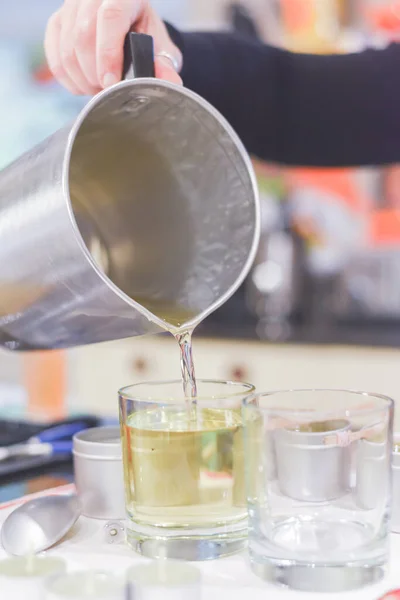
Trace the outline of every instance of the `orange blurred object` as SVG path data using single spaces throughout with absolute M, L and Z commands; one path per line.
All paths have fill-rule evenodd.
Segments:
M 55 351 L 34 352 L 25 354 L 23 359 L 24 365 L 24 381 L 28 397 L 28 411 L 30 415 L 42 420 L 51 420 L 65 417 L 66 411 L 66 392 L 67 384 L 66 361 L 66 356 L 64 351 L 55 350 Z
M 369 224 L 369 241 L 372 246 L 393 245 L 398 246 L 400 239 L 400 209 L 392 209 L 383 209 L 372 213 Z
M 289 49 L 296 52 L 329 53 L 333 53 L 337 51 L 336 45 L 341 12 L 337 0 L 281 0 L 282 21 L 284 30 L 285 46 Z
M 400 2 L 397 0 L 393 1 L 387 2 L 382 5 L 370 7 L 366 9 L 366 16 L 372 27 L 375 29 L 381 30 L 390 33 L 400 32 Z
M 298 30 L 313 27 L 315 20 L 315 8 L 313 0 L 281 0 L 281 4 L 282 16 L 286 27 L 289 33 L 298 32 Z
M 46 490 L 60 487 L 66 485 L 65 478 L 61 477 L 57 478 L 49 476 L 42 476 L 36 479 L 28 481 L 26 487 L 26 495 L 34 494 L 39 493 Z
M 317 189 L 326 194 L 331 195 L 357 213 L 363 215 L 367 213 L 373 204 L 373 199 L 363 192 L 354 177 L 354 171 L 349 169 L 307 169 L 299 168 L 288 170 L 288 179 L 289 185 L 296 189 L 306 187 Z
M 400 209 L 400 165 L 395 165 L 388 168 L 384 170 L 384 176 L 386 200 L 386 206 L 388 207 Z
M 38 83 L 47 83 L 54 80 L 54 78 L 52 73 L 48 67 L 46 63 L 40 67 L 34 70 L 33 75 L 34 80 Z

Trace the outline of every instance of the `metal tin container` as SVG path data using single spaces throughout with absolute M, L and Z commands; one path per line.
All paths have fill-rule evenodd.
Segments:
M 338 421 L 334 423 L 327 423 L 325 431 L 307 431 L 284 429 L 277 430 L 274 435 L 276 456 L 277 474 L 279 488 L 283 494 L 295 500 L 311 502 L 321 502 L 331 500 L 346 494 L 349 488 L 351 457 L 350 446 L 344 447 L 337 445 L 327 445 L 325 441 L 327 437 L 347 431 L 350 425 L 345 421 Z
M 391 531 L 395 533 L 400 533 L 400 451 L 396 453 L 395 448 L 393 448 L 392 459 L 392 510 L 391 527 Z M 395 434 L 394 439 L 395 445 L 400 445 L 400 434 Z
M 77 491 L 82 507 L 82 514 L 88 517 L 102 519 L 125 519 L 125 513 L 122 451 L 119 427 L 100 427 L 86 430 L 75 435 L 73 442 L 74 472 Z
M 376 509 L 385 498 L 385 494 L 382 493 L 383 486 L 387 485 L 387 469 L 385 469 L 385 462 L 387 459 L 387 446 L 386 442 L 375 442 L 364 439 L 358 441 L 356 453 L 356 474 L 355 497 L 358 507 L 368 510 Z

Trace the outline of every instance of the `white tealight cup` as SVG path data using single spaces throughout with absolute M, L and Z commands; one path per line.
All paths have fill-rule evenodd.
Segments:
M 193 566 L 183 562 L 164 560 L 161 559 L 146 565 L 140 564 L 129 569 L 127 575 L 128 585 L 130 592 L 130 597 L 136 600 L 201 600 L 201 574 L 200 570 Z
M 44 557 L 32 555 L 27 557 L 14 557 L 5 559 L 0 562 L 0 597 L 9 600 L 18 600 L 25 598 L 32 600 L 42 600 L 43 596 L 45 583 L 48 578 L 58 575 L 66 571 L 66 565 L 65 561 L 59 558 L 51 557 Z
M 94 571 L 81 571 L 83 572 L 68 573 L 57 576 L 46 582 L 44 600 L 95 600 L 126 600 L 126 584 L 122 579 L 106 572 Z

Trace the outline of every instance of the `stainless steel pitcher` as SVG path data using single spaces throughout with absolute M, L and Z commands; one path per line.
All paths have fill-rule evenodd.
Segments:
M 259 236 L 259 209 L 256 184 L 249 158 L 234 131 L 214 108 L 191 91 L 154 78 L 152 38 L 130 33 L 133 78 L 100 93 L 89 102 L 72 126 L 61 130 L 0 172 L 0 344 L 15 350 L 61 348 L 160 332 L 164 321 L 152 313 L 152 306 L 178 306 L 187 327 L 201 320 L 228 299 L 244 279 L 254 258 Z

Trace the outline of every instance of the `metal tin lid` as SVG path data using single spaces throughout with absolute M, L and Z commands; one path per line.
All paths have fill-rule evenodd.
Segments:
M 98 427 L 85 430 L 76 434 L 73 439 L 73 451 L 75 455 L 78 454 L 93 458 L 103 458 L 122 459 L 122 454 L 121 437 L 119 427 Z

